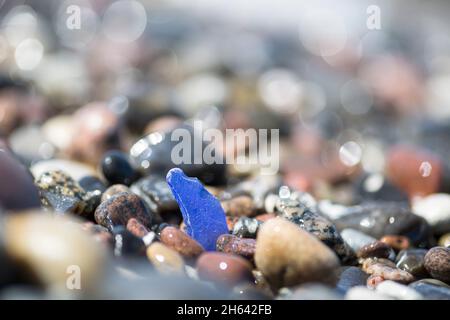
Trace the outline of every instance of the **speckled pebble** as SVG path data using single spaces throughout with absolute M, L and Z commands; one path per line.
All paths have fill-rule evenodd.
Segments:
M 149 233 L 149 230 L 141 223 L 136 219 L 134 218 L 130 218 L 132 219 L 129 219 L 126 225 L 126 229 L 134 235 L 139 238 L 142 238 Z
M 248 238 L 241 238 L 233 235 L 225 234 L 218 238 L 217 243 L 217 251 L 233 254 L 239 255 L 248 259 L 253 260 L 256 248 L 256 240 Z
M 125 193 L 123 192 L 130 193 L 131 193 L 130 189 L 126 186 L 122 184 L 114 184 L 105 190 L 102 195 L 101 202 L 103 202 L 107 200 L 113 196 L 119 193 Z
M 428 251 L 428 252 L 425 256 L 424 261 L 424 265 L 426 269 L 430 274 L 434 278 L 440 280 L 444 282 L 450 282 L 450 248 L 440 247 L 434 247 Z
M 392 249 L 388 245 L 383 242 L 379 241 L 374 242 L 366 245 L 360 248 L 358 252 L 357 253 L 358 258 L 367 258 L 371 257 L 380 258 L 388 258 L 390 254 Z

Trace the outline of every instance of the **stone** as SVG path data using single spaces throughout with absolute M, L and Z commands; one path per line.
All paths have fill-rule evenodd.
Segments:
M 285 300 L 342 300 L 344 296 L 334 289 L 329 287 L 322 284 L 305 284 L 293 289 L 291 294 L 286 297 Z
M 408 194 L 411 199 L 417 196 L 424 196 L 439 192 L 441 185 L 444 172 L 444 166 L 441 159 L 436 155 L 426 150 L 422 150 L 414 147 L 404 146 L 395 146 L 387 153 L 386 168 L 387 174 L 392 183 L 397 186 Z M 431 170 L 424 173 L 422 167 L 425 162 Z
M 408 238 L 404 236 L 392 235 L 386 235 L 381 238 L 380 241 L 385 243 L 395 250 L 395 251 L 399 252 L 399 251 L 408 249 L 410 246 L 410 242 Z
M 381 283 L 385 281 L 384 277 L 381 276 L 377 274 L 372 274 L 374 275 L 370 275 L 367 279 L 366 284 L 368 288 L 374 289 Z
M 409 272 L 417 278 L 424 278 L 430 276 L 424 266 L 424 260 L 426 253 L 427 255 L 428 250 L 424 249 L 407 249 L 409 250 L 404 250 L 399 253 L 396 259 L 396 267 L 402 270 Z
M 424 280 L 420 280 L 410 284 L 409 286 L 421 294 L 425 299 L 436 300 L 450 300 L 450 288 L 445 286 L 437 285 L 427 282 L 422 281 Z
M 30 168 L 30 170 L 35 178 L 36 179 L 40 177 L 43 173 L 51 171 L 62 171 L 70 174 L 70 175 L 74 180 L 79 181 L 83 178 L 87 176 L 98 176 L 94 168 L 90 166 L 83 163 L 69 160 L 59 159 L 52 159 L 50 160 L 45 160 L 39 161 L 33 164 Z
M 393 300 L 391 297 L 383 294 L 374 290 L 368 288 L 364 286 L 356 286 L 347 291 L 345 298 L 347 300 Z
M 110 184 L 121 184 L 129 186 L 138 178 L 138 175 L 134 168 L 131 165 L 126 154 L 117 150 L 107 151 L 100 163 L 102 175 Z
M 415 280 L 413 275 L 403 270 L 379 262 L 375 259 L 376 260 L 370 260 L 370 264 L 365 261 L 363 267 L 363 271 L 375 277 L 378 276 L 385 280 L 391 280 L 403 283 L 409 283 Z
M 111 230 L 114 226 L 121 225 L 126 226 L 130 218 L 135 218 L 146 227 L 150 229 L 152 222 L 152 214 L 146 207 L 142 200 L 137 195 L 130 193 L 118 193 L 100 204 L 95 211 L 95 219 L 97 223 Z
M 253 280 L 251 264 L 244 258 L 234 255 L 218 252 L 205 252 L 198 258 L 196 266 L 199 278 L 207 281 L 211 281 L 227 287 L 230 287 L 242 282 L 249 282 Z
M 399 300 L 422 300 L 423 296 L 419 292 L 408 286 L 400 284 L 390 280 L 386 280 L 376 286 L 376 291 L 384 295 L 386 295 Z
M 197 257 L 204 252 L 203 247 L 196 241 L 183 232 L 179 229 L 175 227 L 169 226 L 165 226 L 160 232 L 159 236 L 162 243 L 178 252 L 181 255 L 186 258 L 193 258 Z
M 274 218 L 264 223 L 258 233 L 255 254 L 255 263 L 257 267 L 262 273 L 272 287 L 279 288 L 283 286 L 293 286 L 308 282 L 320 282 L 332 284 L 336 283 L 336 271 L 340 264 L 338 259 L 335 253 L 314 236 L 283 218 Z
M 40 203 L 38 190 L 33 182 L 33 178 L 27 169 L 19 163 L 9 151 L 0 147 L 0 174 L 1 178 L 0 185 L 0 206 L 7 210 L 21 210 L 41 207 Z
M 216 242 L 218 237 L 223 234 L 228 234 L 228 228 L 226 223 L 225 214 L 218 200 L 205 189 L 198 179 L 194 178 L 190 178 L 185 175 L 181 169 L 176 168 L 169 171 L 166 178 L 174 196 L 180 207 L 186 227 L 187 234 L 195 240 L 199 242 L 206 251 L 214 251 L 216 247 Z
M 380 258 L 387 258 L 390 256 L 392 248 L 383 242 L 379 241 L 375 241 L 360 248 L 357 253 L 358 258 L 367 258 L 371 257 Z
M 133 256 L 144 256 L 145 254 L 146 247 L 142 239 L 136 236 L 129 231 L 122 225 L 119 225 L 114 227 L 111 231 L 114 239 L 114 256 L 118 257 Z
M 85 176 L 78 180 L 78 183 L 81 188 L 87 192 L 95 192 L 101 194 L 106 191 L 107 187 L 105 185 L 102 180 L 95 176 L 87 175 L 89 176 Z
M 373 173 L 361 176 L 355 183 L 356 201 L 357 203 L 371 201 L 385 201 L 404 202 L 408 202 L 408 195 L 400 189 L 392 184 L 386 177 L 379 173 Z
M 130 187 L 131 191 L 138 195 L 145 201 L 152 211 L 156 212 L 161 215 L 164 215 L 166 213 L 177 212 L 178 214 L 179 210 L 177 201 L 176 201 L 168 184 L 162 176 L 156 175 L 150 175 L 140 179 L 136 182 Z
M 158 242 L 154 242 L 148 247 L 146 251 L 147 257 L 156 269 L 159 272 L 163 274 L 184 274 L 184 262 L 182 258 L 179 253 L 163 244 Z
M 5 223 L 5 243 L 9 255 L 20 262 L 20 266 L 32 274 L 40 283 L 51 289 L 68 294 L 73 294 L 93 292 L 98 288 L 102 280 L 103 272 L 107 262 L 107 253 L 104 246 L 93 240 L 89 234 L 82 230 L 77 220 L 63 216 L 54 216 L 50 214 L 37 211 L 32 211 L 17 215 L 10 215 Z M 82 290 L 71 290 L 67 287 L 68 279 L 68 269 L 71 275 L 81 271 L 80 284 Z
M 244 217 L 240 217 L 234 224 L 232 230 L 232 234 L 239 237 L 248 238 L 256 238 L 257 233 L 260 227 L 260 226 L 264 223 L 255 218 Z
M 217 244 L 216 246 L 218 251 L 226 253 L 238 255 L 246 258 L 253 261 L 254 254 L 256 249 L 256 240 L 248 238 L 241 238 L 233 235 L 225 234 L 220 236 L 217 240 Z
M 424 265 L 426 269 L 432 277 L 441 281 L 445 282 L 450 283 L 450 248 L 442 247 L 435 247 L 430 249 L 427 253 L 424 258 Z
M 352 287 L 365 285 L 368 277 L 368 274 L 364 272 L 359 268 L 354 266 L 346 267 L 341 268 L 337 284 L 336 285 L 336 289 L 344 294 Z
M 412 213 L 406 206 L 393 202 L 379 202 L 375 203 L 365 203 L 357 206 L 349 207 L 347 213 L 339 218 L 335 219 L 334 222 L 339 230 L 350 228 L 356 229 L 366 234 L 379 239 L 385 235 L 400 235 L 408 237 L 412 245 L 423 247 L 427 247 L 432 240 L 431 230 L 427 222 L 422 218 Z
M 448 194 L 439 193 L 429 195 L 423 198 L 414 198 L 412 206 L 412 212 L 415 214 L 424 218 L 432 228 L 434 233 L 438 234 L 442 234 L 450 231 L 450 195 Z
M 446 233 L 448 234 L 445 234 L 440 237 L 438 242 L 439 246 L 446 247 L 450 247 L 450 233 Z
M 83 190 L 75 180 L 64 172 L 59 170 L 57 171 L 52 171 L 44 172 L 35 182 L 39 190 L 42 205 L 47 208 L 59 213 L 63 213 L 70 212 L 86 218 L 91 218 L 97 201 L 88 195 L 85 190 Z
M 73 159 L 93 164 L 99 163 L 105 153 L 110 150 L 121 150 L 123 145 L 123 128 L 119 116 L 103 102 L 94 102 L 88 104 L 77 110 L 73 116 L 72 123 L 73 128 L 71 140 L 67 149 L 67 154 Z
M 42 133 L 47 140 L 59 150 L 63 151 L 67 150 L 73 135 L 72 130 L 72 117 L 69 115 L 58 115 L 48 119 L 41 127 Z
M 250 217 L 256 215 L 257 209 L 254 204 L 252 198 L 249 196 L 241 195 L 243 196 L 238 196 L 221 202 L 222 207 L 228 216 L 245 216 Z
M 194 145 L 199 144 L 202 154 L 204 149 L 209 143 L 203 142 L 197 133 L 195 136 L 193 127 L 187 124 L 183 125 L 167 132 L 154 132 L 138 140 L 130 149 L 130 157 L 134 166 L 135 166 L 145 175 L 154 174 L 158 174 L 162 176 L 166 175 L 170 169 L 177 167 L 184 171 L 189 176 L 196 177 L 204 183 L 208 185 L 223 185 L 226 181 L 226 165 L 217 163 L 207 164 L 203 162 L 200 164 L 195 164 L 193 160 L 188 163 L 175 164 L 172 160 L 172 150 L 180 143 L 178 139 L 171 140 L 172 133 L 181 128 L 185 132 L 189 132 L 192 140 L 192 146 L 191 155 L 195 155 Z
M 376 241 L 376 238 L 369 236 L 364 233 L 354 229 L 348 228 L 344 229 L 340 232 L 340 233 L 345 242 L 356 252 L 362 248 L 363 246 L 367 245 Z
M 131 193 L 131 191 L 127 186 L 120 184 L 115 184 L 106 189 L 103 193 L 101 198 L 101 202 L 105 202 L 106 201 L 113 196 L 120 193 Z
M 130 218 L 132 219 L 129 219 L 126 225 L 126 229 L 135 236 L 139 238 L 142 238 L 149 233 L 149 230 L 141 223 L 136 219 L 134 218 Z

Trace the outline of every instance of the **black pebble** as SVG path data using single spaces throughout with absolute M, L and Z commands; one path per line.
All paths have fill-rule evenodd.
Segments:
M 129 161 L 127 155 L 119 151 L 110 151 L 105 154 L 101 162 L 101 170 L 105 179 L 107 179 L 110 184 L 123 184 L 128 186 L 132 183 L 137 179 L 137 173 L 132 166 Z

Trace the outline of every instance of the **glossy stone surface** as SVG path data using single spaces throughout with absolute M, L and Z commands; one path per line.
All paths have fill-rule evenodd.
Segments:
M 392 235 L 386 235 L 380 239 L 380 241 L 385 243 L 398 252 L 399 251 L 408 249 L 410 246 L 410 242 L 408 238 L 404 236 Z
M 392 266 L 387 265 L 379 262 L 375 259 L 376 260 L 369 260 L 369 263 L 364 262 L 363 269 L 364 271 L 372 276 L 382 278 L 379 280 L 391 280 L 403 283 L 409 283 L 415 280 L 414 276 L 410 273 Z
M 157 271 L 163 274 L 184 274 L 184 262 L 181 256 L 174 250 L 161 243 L 155 242 L 148 247 L 146 251 L 147 256 L 151 263 L 153 264 Z
M 171 152 L 180 142 L 176 138 L 173 142 L 171 138 L 173 132 L 179 128 L 173 130 L 168 132 L 154 132 L 138 140 L 130 149 L 130 156 L 134 164 L 145 174 L 158 174 L 162 176 L 166 175 L 170 169 L 178 167 L 184 171 L 189 176 L 196 177 L 206 184 L 211 185 L 220 185 L 225 183 L 226 166 L 222 164 L 195 164 L 192 158 L 189 163 L 175 164 L 172 160 Z M 202 142 L 201 139 L 194 138 L 193 128 L 186 124 L 178 127 L 184 131 L 190 133 L 192 144 L 191 142 L 192 149 L 190 154 L 194 157 L 194 144 L 199 143 L 202 153 L 207 144 Z
M 103 202 L 107 200 L 113 196 L 119 193 L 131 193 L 131 191 L 127 186 L 120 184 L 115 184 L 106 189 L 103 193 L 101 198 L 101 202 Z
M 256 238 L 257 233 L 259 229 L 263 222 L 260 221 L 255 218 L 244 217 L 240 217 L 234 224 L 232 230 L 232 234 L 239 237 L 250 238 Z
M 364 272 L 358 267 L 351 266 L 349 267 L 344 267 L 341 269 L 336 287 L 339 291 L 343 293 L 347 292 L 351 287 L 365 285 L 368 277 L 368 274 Z
M 215 282 L 227 286 L 232 286 L 238 283 L 243 282 L 251 281 L 253 278 L 251 270 L 252 270 L 251 264 L 244 258 L 234 255 L 217 252 L 206 252 L 201 255 L 197 261 L 196 268 L 200 279 Z
M 103 157 L 101 161 L 101 171 L 104 177 L 112 184 L 119 184 L 130 185 L 138 177 L 137 173 L 131 165 L 126 154 L 119 151 L 116 150 L 112 151 L 108 151 Z
M 0 174 L 1 178 L 0 185 L 0 204 L 3 208 L 13 210 L 19 210 L 31 208 L 36 208 L 40 206 L 39 194 L 37 189 L 33 183 L 33 178 L 27 169 L 19 163 L 9 151 L 0 147 Z
M 425 256 L 424 261 L 424 265 L 426 269 L 430 274 L 434 278 L 440 280 L 444 282 L 450 283 L 450 248 L 442 247 L 435 247 L 430 249 Z
M 356 192 L 357 202 L 372 201 L 395 201 L 408 202 L 408 195 L 400 189 L 392 184 L 388 179 L 381 174 L 377 173 L 372 174 L 368 174 L 361 177 L 356 181 L 355 186 Z
M 307 282 L 321 282 L 333 284 L 337 281 L 336 272 L 340 264 L 338 259 L 335 253 L 314 236 L 296 225 L 283 218 L 274 218 L 264 223 L 258 233 L 255 254 L 255 262 L 257 267 L 272 286 L 278 288 L 285 286 L 292 286 Z
M 364 246 L 376 241 L 376 238 L 369 236 L 362 232 L 354 229 L 346 228 L 340 232 L 342 237 L 347 244 L 356 252 Z
M 380 293 L 394 298 L 400 300 L 422 300 L 423 296 L 417 291 L 412 287 L 403 285 L 390 280 L 386 280 L 381 283 L 376 287 L 376 291 Z
M 424 259 L 426 255 L 428 250 L 424 249 L 410 249 L 408 250 L 400 251 L 396 259 L 396 264 L 397 268 L 407 271 L 413 275 L 417 278 L 423 278 L 429 276 L 425 268 L 424 263 Z
M 360 248 L 358 252 L 357 253 L 358 258 L 367 258 L 371 257 L 382 258 L 388 258 L 391 252 L 392 248 L 383 242 L 379 241 L 375 241 Z
M 130 218 L 132 219 L 129 219 L 126 225 L 126 229 L 134 235 L 139 238 L 142 238 L 149 233 L 149 230 L 141 223 L 136 219 L 134 218 Z
M 450 300 L 450 287 L 441 286 L 439 285 L 435 285 L 429 282 L 426 282 L 422 280 L 421 280 L 410 284 L 409 286 L 420 293 L 425 299 L 436 300 Z
M 225 214 L 218 200 L 205 189 L 198 179 L 194 178 L 190 178 L 185 175 L 181 169 L 176 168 L 169 171 L 167 175 L 167 181 L 182 212 L 184 221 L 186 225 L 187 234 L 197 241 L 208 251 L 214 251 L 216 247 L 216 242 L 218 237 L 223 234 L 228 234 L 228 228 L 226 223 Z
M 145 250 L 146 248 L 144 242 L 138 237 L 133 234 L 129 231 L 123 226 L 120 225 L 113 228 L 112 233 L 114 241 L 114 248 L 113 252 L 116 257 L 131 256 L 141 256 L 145 254 Z
M 246 258 L 250 260 L 253 260 L 256 248 L 256 240 L 248 238 L 241 238 L 233 235 L 225 234 L 220 236 L 217 240 L 217 250 L 226 253 L 235 254 Z
M 102 225 L 110 230 L 117 225 L 121 225 L 126 226 L 130 218 L 135 218 L 146 227 L 151 227 L 152 219 L 152 214 L 146 207 L 141 199 L 136 195 L 129 193 L 118 193 L 100 204 L 95 211 L 95 219 L 98 224 Z
M 198 256 L 204 252 L 203 247 L 199 243 L 177 228 L 170 226 L 166 226 L 168 227 L 164 227 L 160 233 L 160 239 L 162 243 L 178 252 L 178 253 L 187 258 L 193 258 Z

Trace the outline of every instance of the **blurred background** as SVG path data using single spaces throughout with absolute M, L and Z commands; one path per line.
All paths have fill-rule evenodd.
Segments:
M 245 1 L 201 0 L 137 1 L 131 0 L 9 1 L 1 0 L 0 5 L 0 130 L 15 152 L 29 165 L 38 160 L 56 157 L 68 145 L 67 128 L 51 119 L 68 115 L 89 102 L 104 101 L 126 121 L 127 137 L 123 150 L 127 150 L 137 138 L 155 129 L 148 127 L 152 120 L 162 117 L 171 119 L 199 117 L 228 128 L 278 128 L 282 137 L 280 155 L 285 181 L 297 188 L 309 190 L 320 181 L 337 183 L 358 172 L 377 174 L 386 171 L 387 150 L 398 143 L 419 146 L 444 159 L 443 166 L 450 153 L 448 141 L 450 129 L 450 39 L 447 14 L 450 4 L 446 1 L 356 1 Z M 421 177 L 430 177 L 435 161 L 431 153 L 425 153 L 417 170 Z M 239 174 L 246 174 L 249 168 L 235 168 Z

